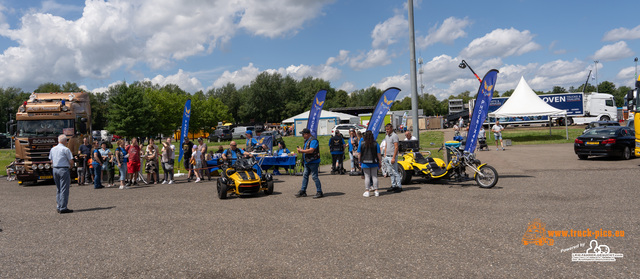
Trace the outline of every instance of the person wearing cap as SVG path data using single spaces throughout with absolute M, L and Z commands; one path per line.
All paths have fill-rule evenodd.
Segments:
M 70 181 L 71 183 L 70 174 L 70 167 L 74 165 L 73 156 L 70 150 L 66 147 L 67 141 L 67 137 L 63 134 L 58 137 L 58 145 L 54 146 L 50 151 L 49 158 L 51 160 L 53 169 L 53 176 L 57 190 L 56 198 L 57 204 L 57 212 L 61 214 L 74 212 L 72 210 L 67 208 L 69 193 Z
M 249 130 L 247 130 L 246 133 L 246 146 L 245 151 L 250 152 L 254 150 L 259 144 L 255 138 L 253 138 L 253 131 Z
M 303 155 L 304 168 L 302 184 L 300 191 L 294 196 L 299 197 L 306 197 L 306 191 L 310 174 L 315 183 L 316 187 L 316 194 L 313 198 L 315 199 L 324 197 L 322 192 L 321 183 L 318 177 L 318 171 L 320 163 L 319 147 L 319 143 L 317 139 L 311 135 L 310 129 L 304 128 L 301 133 L 305 140 L 303 148 L 298 147 L 297 149 L 298 153 L 302 153 Z

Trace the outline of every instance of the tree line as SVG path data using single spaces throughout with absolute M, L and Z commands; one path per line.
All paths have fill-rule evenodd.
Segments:
M 97 130 L 108 129 L 111 133 L 126 137 L 166 135 L 171 134 L 180 128 L 185 101 L 191 99 L 190 133 L 202 130 L 211 132 L 219 122 L 240 123 L 276 123 L 308 110 L 317 91 L 324 89 L 328 90 L 324 109 L 329 110 L 333 108 L 350 107 L 375 106 L 384 90 L 373 87 L 357 90 L 351 93 L 332 88 L 329 82 L 321 79 L 310 77 L 299 80 L 277 73 L 261 72 L 250 84 L 238 88 L 232 83 L 216 88 L 191 94 L 172 84 L 163 86 L 146 81 L 124 82 L 111 86 L 105 92 L 89 94 L 92 110 L 92 129 Z M 0 88 L 0 123 L 7 123 L 10 119 L 14 119 L 18 106 L 28 99 L 30 93 L 14 87 Z M 476 96 L 466 91 L 439 101 L 434 95 L 427 93 L 418 97 L 419 108 L 428 116 L 444 115 L 448 114 L 448 100 L 453 99 L 462 99 L 465 103 Z M 604 81 L 598 85 L 598 92 L 613 94 L 618 107 L 622 105 L 626 94 L 631 88 L 624 86 L 617 88 L 612 82 Z M 76 83 L 66 82 L 65 84 L 43 83 L 33 92 L 74 92 L 83 91 Z M 411 110 L 411 97 L 406 97 L 393 103 L 392 110 Z M 582 87 L 565 89 L 556 85 L 551 91 L 535 93 L 544 94 L 575 92 L 583 92 Z M 511 95 L 513 89 L 501 94 L 495 90 L 494 97 Z M 589 85 L 586 92 L 596 92 L 595 86 Z

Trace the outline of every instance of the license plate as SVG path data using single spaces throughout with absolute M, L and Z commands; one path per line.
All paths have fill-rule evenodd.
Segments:
M 45 176 L 39 176 L 39 178 L 40 180 L 53 179 L 53 176 L 51 175 L 47 175 Z
M 596 142 L 590 141 L 585 144 L 590 145 L 598 145 L 599 143 L 600 142 Z

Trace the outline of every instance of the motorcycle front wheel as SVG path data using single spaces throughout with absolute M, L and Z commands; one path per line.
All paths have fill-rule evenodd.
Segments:
M 481 188 L 490 188 L 494 187 L 497 183 L 499 177 L 497 171 L 492 167 L 488 165 L 484 165 L 479 168 L 480 173 L 479 173 L 475 175 L 475 179 L 478 184 Z

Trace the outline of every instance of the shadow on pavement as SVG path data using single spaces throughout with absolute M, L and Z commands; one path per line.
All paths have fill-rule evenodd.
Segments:
M 112 206 L 108 207 L 99 207 L 84 209 L 79 209 L 73 211 L 75 212 L 83 212 L 94 211 L 103 210 L 107 210 L 115 208 L 115 206 Z
M 330 192 L 326 193 L 327 192 L 323 193 L 324 197 L 337 196 L 341 196 L 346 194 L 342 192 Z

